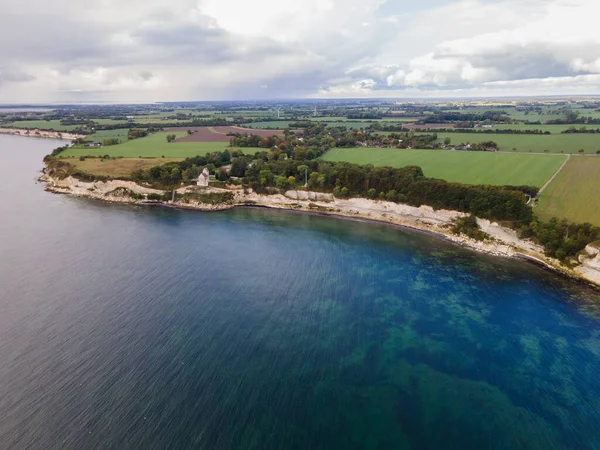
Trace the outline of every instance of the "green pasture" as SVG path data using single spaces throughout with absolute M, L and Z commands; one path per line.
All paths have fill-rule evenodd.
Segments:
M 588 154 L 595 154 L 600 148 L 600 134 L 563 134 L 541 135 L 501 134 L 485 133 L 481 134 L 469 133 L 447 133 L 439 132 L 438 139 L 442 142 L 447 136 L 451 141 L 451 145 L 456 145 L 489 141 L 493 141 L 497 143 L 501 151 L 512 152 L 515 147 L 517 152 L 526 153 L 549 153 L 570 153 L 577 154 L 581 148 Z
M 117 129 L 113 130 L 100 130 L 91 135 L 86 136 L 85 140 L 92 141 L 97 141 L 102 142 L 107 139 L 118 139 L 122 143 L 128 141 L 128 135 L 129 129 Z
M 375 166 L 389 166 L 398 168 L 410 165 L 420 166 L 426 176 L 456 182 L 468 184 L 515 185 L 525 185 L 542 186 L 562 164 L 567 156 L 559 155 L 537 155 L 435 150 L 414 150 L 371 148 L 342 148 L 329 150 L 321 159 L 329 161 L 345 161 L 358 164 L 371 164 Z
M 96 123 L 100 125 L 127 125 L 129 122 L 126 120 L 118 120 L 102 118 L 92 118 L 91 120 Z
M 535 209 L 535 213 L 542 219 L 549 219 L 553 216 L 566 219 L 578 223 L 588 222 L 600 226 L 600 169 L 600 157 L 592 156 L 578 156 L 572 156 L 558 175 L 548 186 L 540 196 L 538 204 Z
M 146 157 L 185 158 L 218 151 L 223 151 L 228 148 L 229 144 L 225 142 L 174 142 L 168 143 L 165 137 L 169 134 L 174 134 L 181 138 L 187 134 L 183 132 L 175 133 L 160 132 L 151 135 L 144 138 L 126 141 L 118 145 L 96 148 L 85 147 L 79 146 L 70 148 L 61 154 L 61 157 L 98 156 L 110 155 L 109 156 L 133 158 Z M 248 154 L 253 154 L 261 149 L 251 148 L 240 149 Z

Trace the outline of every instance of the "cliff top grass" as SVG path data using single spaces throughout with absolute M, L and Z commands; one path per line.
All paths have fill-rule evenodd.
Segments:
M 581 223 L 589 222 L 600 227 L 600 201 L 598 201 L 600 189 L 600 157 L 573 156 L 561 171 L 540 196 L 538 205 L 535 209 L 536 215 L 543 219 L 549 219 L 554 216 L 567 219 L 574 222 Z
M 225 142 L 167 142 L 167 135 L 172 134 L 179 138 L 187 134 L 184 132 L 158 132 L 143 138 L 126 141 L 117 145 L 96 148 L 79 146 L 72 147 L 61 153 L 61 158 L 78 158 L 81 156 L 102 156 L 107 155 L 111 157 L 138 158 L 146 158 L 150 157 L 159 158 L 163 157 L 168 158 L 183 158 L 196 156 L 214 152 L 221 152 L 229 148 L 229 143 Z M 248 154 L 252 154 L 261 149 L 251 148 L 246 148 L 241 150 Z

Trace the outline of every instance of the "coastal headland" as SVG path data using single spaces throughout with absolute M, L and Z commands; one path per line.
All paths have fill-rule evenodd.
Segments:
M 436 210 L 429 206 L 416 207 L 387 201 L 362 198 L 337 198 L 332 194 L 298 190 L 290 190 L 276 194 L 257 194 L 250 189 L 188 186 L 179 188 L 173 192 L 147 187 L 132 181 L 114 179 L 105 181 L 83 181 L 71 176 L 63 178 L 52 176 L 45 169 L 39 181 L 46 183 L 46 189 L 51 192 L 117 203 L 162 205 L 168 207 L 201 211 L 219 211 L 239 207 L 261 207 L 299 211 L 391 224 L 425 232 L 483 253 L 532 261 L 570 277 L 600 286 L 600 250 L 589 244 L 578 258 L 579 266 L 569 266 L 545 255 L 543 247 L 527 239 L 519 238 L 516 231 L 485 219 L 477 218 L 477 225 L 489 237 L 484 240 L 476 240 L 463 234 L 454 234 L 453 227 L 454 221 L 469 215 L 461 212 L 448 210 Z

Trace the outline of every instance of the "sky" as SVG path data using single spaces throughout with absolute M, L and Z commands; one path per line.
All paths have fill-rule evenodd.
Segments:
M 0 103 L 85 102 L 136 102 L 319 98 L 412 98 L 583 95 L 600 94 L 600 35 L 597 31 L 600 4 L 597 0 L 167 0 L 0 0 Z

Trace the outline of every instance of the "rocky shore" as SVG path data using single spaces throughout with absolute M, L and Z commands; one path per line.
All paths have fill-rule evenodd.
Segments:
M 428 206 L 415 207 L 391 202 L 361 198 L 339 199 L 330 194 L 304 191 L 288 191 L 282 194 L 266 195 L 245 191 L 241 188 L 232 190 L 211 187 L 205 188 L 190 186 L 177 189 L 176 193 L 187 198 L 171 201 L 156 201 L 148 198 L 151 194 L 164 195 L 163 191 L 140 185 L 132 181 L 118 180 L 85 182 L 69 176 L 63 179 L 54 178 L 45 173 L 39 179 L 45 183 L 48 191 L 111 202 L 142 204 L 156 203 L 171 207 L 204 211 L 215 211 L 229 209 L 240 206 L 252 206 L 301 211 L 338 216 L 349 218 L 382 222 L 431 233 L 463 246 L 485 253 L 499 256 L 526 259 L 574 278 L 600 286 L 600 251 L 589 245 L 579 259 L 579 265 L 572 268 L 566 266 L 557 260 L 546 256 L 541 246 L 531 241 L 518 238 L 515 231 L 483 219 L 477 219 L 478 225 L 490 238 L 484 241 L 478 241 L 463 235 L 456 235 L 451 232 L 453 222 L 466 214 L 457 211 L 435 210 Z M 215 204 L 201 201 L 202 195 L 218 194 L 231 193 L 231 200 Z

